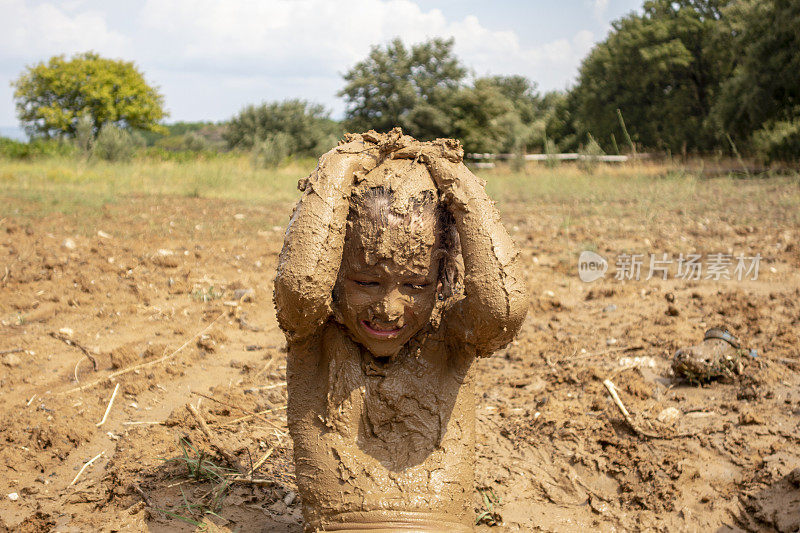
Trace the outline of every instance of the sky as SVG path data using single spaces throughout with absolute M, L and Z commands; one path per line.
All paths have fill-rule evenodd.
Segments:
M 346 104 L 336 94 L 344 85 L 342 75 L 369 53 L 371 47 L 399 37 L 408 45 L 436 37 L 455 38 L 454 52 L 475 76 L 522 74 L 535 82 L 540 90 L 566 89 L 575 82 L 580 64 L 595 42 L 605 39 L 612 21 L 640 8 L 642 0 L 533 0 L 521 1 L 435 0 L 429 1 L 407 0 L 182 0 L 104 1 L 82 0 L 42 1 L 0 0 L 0 128 L 18 126 L 10 83 L 28 67 L 59 54 L 69 55 L 92 50 L 103 56 L 134 61 L 149 84 L 157 86 L 165 98 L 169 121 L 228 120 L 246 105 L 297 97 L 326 105 L 333 118 L 341 118 Z

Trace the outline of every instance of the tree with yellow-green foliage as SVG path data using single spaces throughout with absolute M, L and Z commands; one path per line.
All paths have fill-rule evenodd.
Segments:
M 12 82 L 18 117 L 29 135 L 33 137 L 74 137 L 80 118 L 84 116 L 90 117 L 95 136 L 104 124 L 112 124 L 118 127 L 157 131 L 161 129 L 159 121 L 166 116 L 163 106 L 163 96 L 146 82 L 143 75 L 132 62 L 104 58 L 93 52 L 86 52 L 68 59 L 61 55 L 27 68 L 18 79 Z

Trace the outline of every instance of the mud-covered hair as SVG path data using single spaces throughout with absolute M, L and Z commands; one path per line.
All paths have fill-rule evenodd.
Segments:
M 403 224 L 413 228 L 434 223 L 439 241 L 439 249 L 444 252 L 439 263 L 438 279 L 442 286 L 441 299 L 447 299 L 463 291 L 463 264 L 459 238 L 452 215 L 439 200 L 438 195 L 432 190 L 425 190 L 410 198 L 407 205 L 401 211 L 393 207 L 394 195 L 392 190 L 383 186 L 375 186 L 351 197 L 350 213 L 348 217 L 351 221 L 358 216 L 366 216 L 381 226 Z

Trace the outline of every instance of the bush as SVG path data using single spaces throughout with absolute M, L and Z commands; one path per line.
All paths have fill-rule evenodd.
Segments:
M 84 114 L 78 120 L 75 131 L 75 144 L 84 156 L 88 157 L 91 153 L 94 142 L 94 121 L 90 115 Z
M 770 124 L 753 133 L 753 144 L 758 156 L 767 163 L 777 161 L 792 163 L 800 162 L 800 118 L 792 121 L 783 121 Z
M 288 100 L 283 102 L 266 103 L 259 106 L 248 106 L 230 120 L 222 136 L 228 144 L 228 148 L 258 152 L 269 151 L 275 148 L 283 149 L 287 143 L 288 155 L 317 157 L 336 145 L 336 141 L 343 132 L 341 125 L 328 118 L 328 113 L 323 106 L 300 100 Z
M 0 156 L 9 159 L 29 159 L 42 156 L 47 157 L 70 157 L 75 155 L 76 149 L 72 143 L 57 139 L 36 139 L 27 143 L 0 137 Z
M 139 136 L 133 135 L 129 132 L 109 123 L 105 123 L 102 127 L 94 143 L 92 150 L 92 155 L 101 159 L 109 161 L 121 161 L 130 160 L 136 151 L 140 148 L 144 146 L 144 140 Z
M 546 168 L 555 168 L 559 166 L 560 162 L 554 155 L 558 153 L 558 148 L 555 142 L 551 139 L 546 137 L 544 140 L 544 153 L 548 156 L 545 162 Z
M 252 149 L 253 165 L 257 168 L 272 168 L 277 166 L 292 154 L 293 139 L 289 134 L 282 132 L 268 133 L 263 140 L 256 141 Z
M 27 159 L 32 155 L 30 144 L 3 137 L 0 140 L 0 156 L 10 159 Z
M 578 151 L 579 156 L 578 163 L 579 168 L 590 174 L 594 172 L 598 164 L 598 156 L 606 155 L 605 153 L 595 139 L 589 134 L 587 144 L 581 147 Z

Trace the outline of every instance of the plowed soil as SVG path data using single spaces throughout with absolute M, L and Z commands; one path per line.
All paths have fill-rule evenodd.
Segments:
M 520 246 L 528 268 L 531 308 L 517 341 L 492 357 L 478 361 L 478 459 L 475 507 L 479 530 L 611 531 L 628 530 L 798 531 L 800 520 L 800 231 L 786 222 L 795 206 L 777 201 L 753 206 L 755 221 L 747 222 L 724 209 L 689 217 L 681 208 L 650 214 L 647 230 L 636 216 L 614 216 L 615 207 L 582 210 L 582 205 L 502 203 L 503 220 Z M 275 321 L 271 286 L 290 205 L 263 206 L 197 198 L 136 196 L 105 206 L 97 213 L 34 215 L 41 205 L 17 199 L 19 213 L 0 220 L 0 406 L 0 531 L 301 531 L 301 519 L 285 422 L 285 341 Z M 644 253 L 719 252 L 762 256 L 758 280 L 665 280 L 617 281 L 613 275 L 613 257 L 623 251 Z M 727 382 L 689 383 L 673 375 L 669 365 L 676 348 L 699 343 L 706 327 L 723 323 L 759 355 L 746 360 L 742 374 Z M 577 256 L 587 242 L 612 262 L 607 278 L 588 284 L 577 279 Z M 602 383 L 611 379 L 639 432 L 625 421 Z M 207 435 L 186 405 L 194 406 L 207 425 Z M 117 383 L 120 387 L 103 425 L 102 421 Z M 740 206 L 741 197 L 717 199 Z M 238 479 L 225 475 L 238 466 Z

